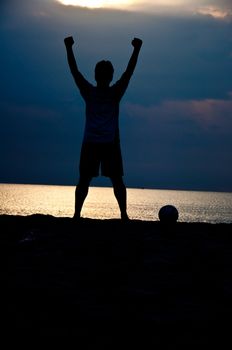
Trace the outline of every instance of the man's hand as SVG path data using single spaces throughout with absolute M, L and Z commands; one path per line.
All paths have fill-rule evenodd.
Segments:
M 66 37 L 64 40 L 64 42 L 67 48 L 67 46 L 73 47 L 72 46 L 74 43 L 73 37 L 72 36 L 68 36 L 70 37 Z
M 134 38 L 131 43 L 134 48 L 136 49 L 140 49 L 142 45 L 142 40 L 138 38 Z

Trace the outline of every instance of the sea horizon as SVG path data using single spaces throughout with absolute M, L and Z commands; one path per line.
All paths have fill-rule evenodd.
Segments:
M 136 186 L 130 186 L 126 185 L 126 189 L 138 189 L 153 190 L 174 191 L 196 192 L 202 192 L 221 193 L 225 193 L 232 194 L 232 191 L 225 190 L 221 189 L 209 189 L 195 188 L 191 189 L 187 188 L 175 188 L 169 187 L 171 188 L 165 187 L 156 187 Z M 46 186 L 50 186 L 71 187 L 76 187 L 76 184 L 72 184 L 52 183 L 40 182 L 42 183 L 36 182 L 32 182 L 28 183 L 24 182 L 0 182 L 0 185 L 25 185 Z M 89 186 L 92 188 L 92 187 L 103 188 L 112 188 L 112 186 L 108 185 L 96 184 L 95 186 L 94 184 Z
M 159 220 L 158 213 L 162 206 L 168 205 L 172 205 L 176 207 L 179 214 L 178 221 L 183 222 L 227 223 L 232 223 L 232 192 L 184 190 L 180 190 L 137 188 L 127 187 L 127 202 L 128 214 L 131 219 L 149 221 L 155 221 Z M 24 215 L 40 214 L 51 215 L 59 217 L 72 217 L 74 213 L 75 195 L 75 186 L 71 185 L 16 184 L 10 183 L 0 183 L 0 214 L 15 215 Z M 97 219 L 109 219 L 120 218 L 120 212 L 116 200 L 114 196 L 112 187 L 104 186 L 90 186 L 88 195 L 84 203 L 82 211 L 82 217 Z

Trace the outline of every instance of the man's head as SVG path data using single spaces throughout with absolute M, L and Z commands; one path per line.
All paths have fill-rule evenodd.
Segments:
M 112 63 L 109 61 L 101 60 L 103 61 L 98 62 L 95 67 L 95 79 L 98 85 L 104 85 L 109 86 L 109 85 L 113 78 L 114 70 Z

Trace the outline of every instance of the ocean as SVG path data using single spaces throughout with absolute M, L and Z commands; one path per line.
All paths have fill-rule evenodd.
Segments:
M 150 221 L 155 221 L 159 220 L 158 213 L 161 207 L 168 204 L 173 205 L 177 208 L 179 215 L 178 222 L 185 222 L 226 223 L 232 223 L 232 193 L 192 191 L 166 190 L 145 189 L 127 188 L 127 200 L 128 214 L 131 219 Z M 74 213 L 75 191 L 75 186 L 34 185 L 10 184 L 0 184 L 0 214 L 15 215 L 20 215 L 24 216 L 28 215 L 37 214 L 51 215 L 57 217 L 72 217 Z M 90 187 L 88 195 L 84 203 L 82 211 L 82 217 L 97 219 L 105 219 L 120 218 L 120 214 L 118 206 L 111 187 Z

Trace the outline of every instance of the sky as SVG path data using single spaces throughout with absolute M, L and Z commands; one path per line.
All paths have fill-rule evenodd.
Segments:
M 120 132 L 124 169 L 124 180 L 127 187 L 134 187 L 182 190 L 223 191 L 232 192 L 232 0 L 226 0 L 104 0 L 83 0 L 75 1 L 41 0 L 2 0 L 0 6 L 1 73 L 0 86 L 0 149 L 1 163 L 0 182 L 63 185 L 76 185 L 79 176 L 78 169 L 79 157 L 85 122 L 85 105 L 70 73 L 63 40 L 67 36 L 73 35 L 75 43 L 73 49 L 80 71 L 94 85 L 94 66 L 100 59 L 110 59 L 115 69 L 113 84 L 125 70 L 133 49 L 131 42 L 134 37 L 142 38 L 143 44 L 135 71 L 120 106 Z M 109 179 L 100 177 L 92 181 L 92 186 L 111 186 Z

